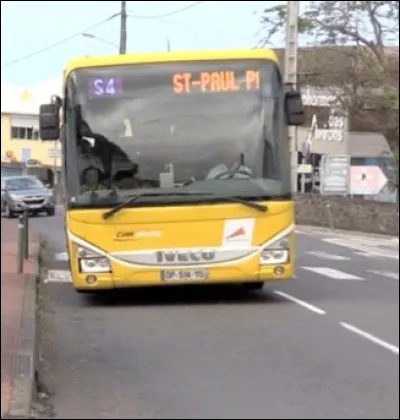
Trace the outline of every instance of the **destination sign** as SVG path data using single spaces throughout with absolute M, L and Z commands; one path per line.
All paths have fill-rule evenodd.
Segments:
M 176 94 L 187 94 L 199 92 L 208 93 L 238 92 L 243 91 L 256 91 L 260 89 L 260 71 L 248 69 L 240 72 L 234 71 L 205 71 L 196 73 L 190 72 L 181 72 L 173 74 L 172 79 L 173 92 Z
M 124 98 L 140 96 L 139 92 L 157 86 L 168 88 L 173 95 L 185 95 L 193 93 L 219 93 L 242 92 L 256 92 L 260 90 L 261 82 L 261 70 L 243 67 L 239 70 L 222 68 L 209 71 L 198 71 L 193 65 L 190 71 L 171 72 L 161 67 L 157 73 L 151 72 L 146 73 L 142 69 L 136 76 L 134 66 L 129 69 L 119 72 L 117 68 L 105 72 L 102 68 L 97 72 L 91 73 L 86 80 L 87 91 L 90 99 L 113 98 Z

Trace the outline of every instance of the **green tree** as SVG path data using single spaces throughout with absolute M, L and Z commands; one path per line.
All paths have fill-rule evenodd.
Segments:
M 399 1 L 313 1 L 304 3 L 304 9 L 299 18 L 299 36 L 301 44 L 306 43 L 306 69 L 302 68 L 310 75 L 306 83 L 328 87 L 340 87 L 340 93 L 337 99 L 349 112 L 351 120 L 351 129 L 355 130 L 380 132 L 388 138 L 393 151 L 398 151 L 399 145 Z M 269 45 L 276 34 L 284 34 L 287 11 L 286 3 L 271 7 L 264 10 L 261 17 L 262 33 L 261 45 Z M 300 62 L 302 53 L 300 49 Z

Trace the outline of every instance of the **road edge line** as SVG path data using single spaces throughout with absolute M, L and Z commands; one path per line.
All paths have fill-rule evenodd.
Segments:
M 372 334 L 360 329 L 351 324 L 344 322 L 339 322 L 340 325 L 347 330 L 354 333 L 355 334 L 368 340 L 373 343 L 378 345 L 390 351 L 396 355 L 399 355 L 399 349 L 398 347 L 383 340 L 373 335 Z
M 273 292 L 279 296 L 284 298 L 310 311 L 319 315 L 326 315 L 326 312 L 320 308 L 317 307 L 293 296 L 284 292 L 277 290 Z

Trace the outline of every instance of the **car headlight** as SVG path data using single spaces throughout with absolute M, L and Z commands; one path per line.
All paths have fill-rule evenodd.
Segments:
M 111 272 L 111 267 L 110 262 L 108 258 L 98 253 L 81 246 L 77 246 L 77 253 L 79 268 L 82 273 L 107 273 Z
M 11 194 L 10 197 L 13 201 L 17 201 L 19 202 L 23 199 L 19 196 Z
M 290 244 L 289 235 L 283 236 L 285 237 L 280 238 L 263 249 L 260 254 L 260 265 L 276 265 L 285 264 L 290 261 Z

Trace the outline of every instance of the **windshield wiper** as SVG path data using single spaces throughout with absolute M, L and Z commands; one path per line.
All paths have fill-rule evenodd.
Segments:
M 139 199 L 143 197 L 155 197 L 178 196 L 209 196 L 220 199 L 225 199 L 232 202 L 241 204 L 261 212 L 265 212 L 269 209 L 265 205 L 231 196 L 220 196 L 215 194 L 211 192 L 195 191 L 178 191 L 174 192 L 146 192 L 140 193 L 130 197 L 126 200 L 107 211 L 103 213 L 102 218 L 106 220 L 113 216 L 121 210 L 125 208 Z
M 121 203 L 112 208 L 104 213 L 103 212 L 102 218 L 105 220 L 111 217 L 134 202 L 143 197 L 152 197 L 181 196 L 204 195 L 208 193 L 196 192 L 181 191 L 179 192 L 147 192 L 139 193 L 130 197 Z
M 215 194 L 211 193 L 208 194 L 211 195 L 215 197 L 215 198 L 219 198 L 228 200 L 234 203 L 238 203 L 246 206 L 261 212 L 265 212 L 268 210 L 268 206 L 253 201 L 241 199 L 236 197 L 230 196 L 219 196 Z

